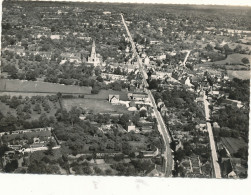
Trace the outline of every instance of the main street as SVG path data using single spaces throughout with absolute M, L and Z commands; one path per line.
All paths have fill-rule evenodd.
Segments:
M 154 113 L 156 117 L 158 125 L 158 129 L 163 138 L 165 146 L 164 159 L 165 157 L 165 176 L 169 176 L 168 177 L 172 176 L 173 158 L 170 146 L 171 140 L 169 133 L 167 129 L 164 121 L 160 113 L 157 109 L 157 105 L 156 104 L 153 96 L 151 91 L 147 89 L 146 90 L 146 91 L 153 107 Z M 148 85 L 146 78 L 147 80 L 147 75 L 142 64 L 142 62 L 136 50 L 136 48 L 135 43 L 134 43 L 130 33 L 124 19 L 123 15 L 121 14 L 122 21 L 124 25 L 128 35 L 130 42 L 132 46 L 133 55 L 136 56 L 139 64 L 139 68 L 141 72 L 142 73 L 144 86 L 147 87 Z
M 209 135 L 210 144 L 211 150 L 212 160 L 214 171 L 214 176 L 217 178 L 221 178 L 221 174 L 220 167 L 218 162 L 218 158 L 216 150 L 214 138 L 212 128 L 210 121 L 209 104 L 207 100 L 206 99 L 206 95 L 204 90 L 204 95 L 203 97 L 205 109 L 205 113 L 207 128 Z

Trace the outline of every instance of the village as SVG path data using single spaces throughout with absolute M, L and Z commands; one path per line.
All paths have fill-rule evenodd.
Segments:
M 243 28 L 230 29 L 225 27 L 218 28 L 210 26 L 210 22 L 202 29 L 198 29 L 203 20 L 199 20 L 192 24 L 198 28 L 190 29 L 191 20 L 185 20 L 182 15 L 172 20 L 172 13 L 167 13 L 168 19 L 157 16 L 156 21 L 148 20 L 147 15 L 126 12 L 127 8 L 123 8 L 125 22 L 132 33 L 135 49 L 139 58 L 135 56 L 134 48 L 121 20 L 119 9 L 115 6 L 111 9 L 101 5 L 94 13 L 92 4 L 85 8 L 69 5 L 45 7 L 38 5 L 34 8 L 39 14 L 32 18 L 33 12 L 27 13 L 31 8 L 24 3 L 11 6 L 7 4 L 2 8 L 5 15 L 2 23 L 3 29 L 1 79 L 0 87 L 1 95 L 1 152 L 1 171 L 10 172 L 38 173 L 75 174 L 92 174 L 159 176 L 164 176 L 167 168 L 166 161 L 172 161 L 173 166 L 169 168 L 172 176 L 215 178 L 214 160 L 211 153 L 212 148 L 207 122 L 212 126 L 221 178 L 244 178 L 247 174 L 247 149 L 248 145 L 246 121 L 243 127 L 236 125 L 232 130 L 230 122 L 222 121 L 219 115 L 228 118 L 227 109 L 232 113 L 242 113 L 244 118 L 248 116 L 249 102 L 247 96 L 251 57 L 250 42 L 251 31 Z M 155 109 L 155 104 L 170 136 L 171 157 L 166 159 L 165 139 L 161 133 Z M 206 103 L 208 103 L 210 119 L 206 115 Z M 148 90 L 153 94 L 155 103 L 151 100 Z M 144 77 L 147 77 L 148 87 L 144 85 Z M 231 114 L 233 121 L 239 121 Z M 168 30 L 165 25 L 172 25 Z M 145 163 L 143 167 L 138 166 Z

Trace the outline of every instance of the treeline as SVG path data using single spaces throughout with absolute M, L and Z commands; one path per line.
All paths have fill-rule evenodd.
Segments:
M 213 115 L 212 120 L 218 122 L 221 128 L 217 133 L 219 135 L 225 137 L 233 137 L 237 138 L 241 136 L 246 142 L 248 142 L 249 124 L 249 110 L 241 109 L 231 106 L 227 106 L 223 109 L 221 109 L 216 113 L 218 114 Z
M 225 84 L 223 84 L 222 90 L 229 94 L 229 98 L 232 99 L 241 101 L 249 104 L 250 94 L 250 80 L 244 80 L 236 78 L 234 78 L 234 79 L 230 81 Z

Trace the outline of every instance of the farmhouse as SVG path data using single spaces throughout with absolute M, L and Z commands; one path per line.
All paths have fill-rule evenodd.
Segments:
M 109 94 L 109 102 L 113 104 L 118 104 L 119 102 L 119 95 L 117 95 Z

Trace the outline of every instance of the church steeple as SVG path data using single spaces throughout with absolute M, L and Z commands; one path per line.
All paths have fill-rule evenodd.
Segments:
M 97 56 L 95 44 L 95 40 L 93 40 L 92 48 L 90 57 L 88 59 L 88 63 L 93 64 L 95 66 L 99 65 L 101 62 L 100 58 L 101 57 Z
M 95 40 L 93 40 L 92 49 L 91 53 L 91 57 L 92 59 L 96 59 L 96 55 L 95 46 Z

